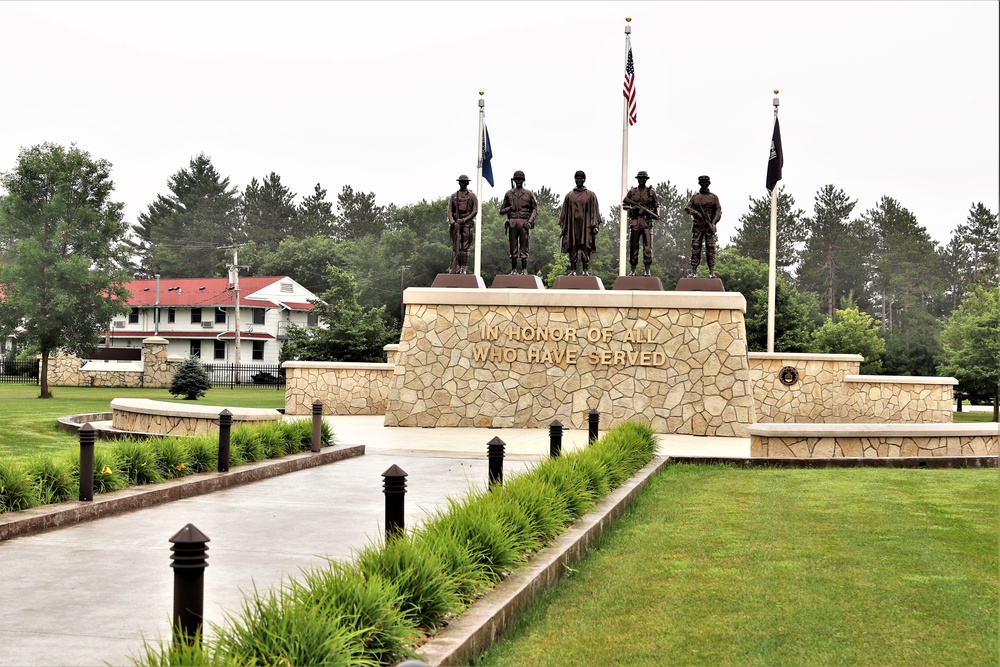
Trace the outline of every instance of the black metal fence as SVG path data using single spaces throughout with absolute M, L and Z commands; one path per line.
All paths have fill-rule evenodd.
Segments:
M 277 364 L 217 364 L 203 364 L 210 376 L 213 386 L 220 387 L 233 387 L 272 389 L 285 389 L 285 371 Z
M 40 360 L 14 360 L 0 359 L 0 383 L 9 384 L 22 384 L 39 385 L 39 376 Z

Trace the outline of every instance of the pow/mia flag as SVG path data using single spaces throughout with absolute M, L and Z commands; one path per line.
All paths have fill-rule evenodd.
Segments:
M 767 166 L 766 187 L 769 192 L 773 190 L 778 181 L 782 179 L 783 156 L 778 119 L 776 116 L 775 120 L 768 161 Z

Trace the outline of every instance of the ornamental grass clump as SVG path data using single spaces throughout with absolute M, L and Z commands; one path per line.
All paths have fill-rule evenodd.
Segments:
M 363 631 L 351 629 L 337 618 L 331 618 L 321 610 L 309 605 L 297 603 L 285 590 L 263 594 L 256 592 L 244 601 L 242 610 L 238 616 L 221 628 L 214 646 L 213 662 L 238 665 L 306 665 L 322 667 L 377 667 L 379 663 L 364 653 Z
M 248 426 L 241 426 L 231 431 L 231 465 L 238 465 L 260 461 L 265 458 L 265 452 L 263 444 L 255 428 Z
M 487 591 L 495 580 L 481 558 L 472 553 L 468 540 L 463 536 L 466 531 L 457 529 L 455 522 L 443 520 L 442 515 L 437 514 L 424 524 L 410 537 L 419 549 L 435 554 L 441 561 L 444 567 L 452 576 L 454 590 L 463 605 L 467 605 Z
M 118 462 L 118 468 L 125 479 L 127 486 L 141 485 L 162 482 L 164 478 L 157 465 L 157 458 L 151 446 L 147 442 L 127 438 L 116 441 L 110 449 Z
M 357 568 L 347 564 L 331 561 L 328 566 L 304 572 L 301 581 L 292 581 L 289 586 L 290 596 L 296 604 L 314 608 L 323 617 L 336 622 L 353 631 L 357 631 L 367 654 L 380 664 L 391 664 L 408 654 L 406 647 L 417 641 L 417 630 L 413 617 L 399 612 L 403 601 L 395 584 L 381 575 L 371 574 L 365 578 Z
M 11 461 L 0 461 L 0 511 L 16 511 L 36 506 L 39 502 L 37 491 L 33 479 L 23 467 Z
M 540 540 L 545 543 L 557 536 L 572 522 L 572 517 L 567 503 L 554 486 L 547 484 L 531 475 L 519 475 L 510 480 L 502 489 L 502 493 L 524 508 L 530 515 Z
M 497 582 L 521 560 L 518 548 L 521 544 L 514 528 L 503 521 L 502 515 L 487 502 L 488 493 L 475 492 L 461 501 L 449 499 L 447 511 L 434 520 L 448 525 L 457 537 L 467 548 L 477 564 L 482 567 L 491 584 Z
M 419 627 L 432 628 L 440 624 L 446 615 L 460 609 L 461 605 L 451 573 L 447 572 L 437 554 L 423 551 L 406 535 L 401 535 L 383 543 L 371 544 L 361 550 L 356 556 L 358 570 L 367 578 L 376 576 L 392 582 L 398 590 L 401 611 L 411 617 Z
M 217 470 L 218 464 L 218 437 L 211 435 L 202 435 L 189 438 L 186 442 L 188 466 L 192 474 Z
M 117 457 L 113 451 L 102 447 L 94 450 L 94 485 L 93 489 L 95 493 L 105 493 L 122 489 L 128 487 L 128 482 L 120 467 Z M 79 479 L 79 458 L 74 458 L 72 474 L 75 479 Z
M 188 475 L 193 472 L 189 462 L 189 448 L 187 443 L 178 438 L 168 438 L 154 439 L 147 442 L 155 458 L 158 470 L 164 479 L 170 479 Z
M 36 489 L 36 494 L 40 504 L 47 504 L 63 502 L 78 497 L 79 491 L 78 478 L 72 474 L 72 463 L 68 457 L 55 458 L 49 455 L 39 454 L 30 459 L 25 468 L 26 472 L 33 481 Z
M 260 442 L 265 458 L 272 459 L 279 458 L 294 452 L 289 452 L 285 436 L 285 431 L 281 427 L 279 422 L 264 422 L 256 426 L 254 430 Z

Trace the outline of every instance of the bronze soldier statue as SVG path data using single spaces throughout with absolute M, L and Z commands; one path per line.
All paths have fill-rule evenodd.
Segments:
M 510 274 L 517 274 L 517 262 L 520 257 L 521 265 L 521 274 L 526 275 L 529 246 L 529 232 L 533 227 L 538 214 L 538 208 L 536 200 L 532 192 L 522 187 L 526 177 L 523 171 L 519 170 L 514 172 L 511 180 L 512 188 L 505 195 L 498 213 L 508 216 L 505 226 L 508 236 L 510 252 L 511 268 Z
M 636 178 L 640 184 L 630 189 L 623 201 L 623 205 L 628 211 L 629 225 L 630 275 L 635 277 L 638 260 L 639 243 L 642 238 L 643 246 L 644 276 L 651 276 L 652 253 L 651 236 L 653 221 L 659 219 L 659 204 L 657 194 L 654 188 L 647 186 L 648 174 L 644 170 L 638 172 Z
M 453 253 L 453 258 L 450 270 L 452 274 L 458 273 L 467 274 L 467 270 L 469 249 L 474 235 L 474 225 L 478 209 L 478 201 L 476 195 L 468 190 L 469 177 L 463 174 L 458 177 L 459 189 L 450 198 L 448 209 L 448 217 Z
M 701 260 L 701 249 L 703 242 L 706 248 L 706 255 L 710 278 L 715 278 L 714 268 L 716 259 L 717 229 L 717 224 L 721 217 L 721 205 L 718 197 L 709 191 L 710 179 L 707 175 L 699 176 L 700 191 L 690 199 L 684 210 L 693 217 L 692 238 L 691 269 L 691 277 L 697 277 L 697 269 Z
M 576 275 L 578 256 L 582 261 L 582 275 L 589 275 L 589 256 L 596 248 L 596 238 L 600 220 L 599 205 L 595 194 L 584 186 L 586 176 L 583 171 L 577 171 L 575 175 L 576 187 L 566 195 L 560 213 L 561 251 L 569 254 L 569 275 Z

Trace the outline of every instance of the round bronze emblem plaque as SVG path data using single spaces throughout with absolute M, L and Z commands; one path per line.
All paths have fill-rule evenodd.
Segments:
M 794 384 L 798 381 L 798 372 L 794 367 L 788 366 L 783 366 L 779 372 L 779 379 L 781 383 L 787 386 L 790 386 Z

